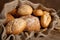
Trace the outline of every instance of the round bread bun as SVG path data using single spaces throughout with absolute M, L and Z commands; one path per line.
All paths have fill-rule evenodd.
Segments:
M 27 5 L 21 5 L 18 9 L 18 14 L 22 16 L 27 15 L 33 14 L 32 13 L 33 10 L 31 6 Z
M 36 16 L 42 16 L 43 15 L 43 11 L 41 9 L 37 9 L 33 11 L 33 14 Z
M 23 18 L 25 21 L 26 19 L 27 25 L 25 29 L 25 30 L 29 32 L 33 31 L 38 32 L 40 31 L 40 26 L 41 28 L 40 23 L 38 18 L 34 16 L 29 15 L 27 16 L 20 17 Z
M 44 14 L 45 15 L 41 16 L 41 23 L 42 27 L 47 28 L 49 25 L 51 21 L 51 17 L 49 12 L 45 11 L 44 10 Z
M 15 19 L 9 22 L 6 26 L 6 33 L 9 34 L 19 34 L 23 32 L 26 26 L 26 21 L 20 18 L 16 19 Z

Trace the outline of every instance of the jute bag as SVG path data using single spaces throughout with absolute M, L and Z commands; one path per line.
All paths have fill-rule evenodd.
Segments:
M 40 3 L 38 3 L 36 4 L 31 2 L 27 0 L 15 0 L 11 2 L 5 4 L 3 9 L 1 13 L 0 14 L 0 39 L 3 40 L 29 40 L 31 37 L 31 40 L 37 40 L 35 39 L 38 38 L 40 36 L 48 37 L 50 34 L 52 30 L 54 30 L 55 27 L 59 25 L 56 24 L 58 24 L 59 16 L 57 14 L 56 10 L 52 8 L 48 8 L 44 6 Z M 39 32 L 36 38 L 34 39 L 32 38 L 34 38 L 34 34 L 32 33 L 30 34 L 33 34 L 29 36 L 29 34 L 26 38 L 25 33 L 23 33 L 20 35 L 14 35 L 12 34 L 8 36 L 6 33 L 6 30 L 4 25 L 3 24 L 5 21 L 7 13 L 14 9 L 18 6 L 22 5 L 23 4 L 27 4 L 32 6 L 34 10 L 35 9 L 40 8 L 40 9 L 50 12 L 52 17 L 52 21 L 50 25 L 48 26 L 51 26 L 47 29 L 47 33 L 46 36 L 43 32 L 42 34 L 43 31 Z M 33 35 L 33 36 L 32 37 L 32 35 Z

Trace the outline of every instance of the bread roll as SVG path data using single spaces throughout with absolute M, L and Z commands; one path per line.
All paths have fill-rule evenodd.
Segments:
M 33 10 L 31 6 L 27 5 L 21 5 L 18 9 L 18 14 L 22 16 L 27 15 L 33 14 L 32 13 Z
M 22 17 L 25 21 L 26 19 L 27 25 L 25 30 L 30 32 L 33 31 L 37 32 L 40 31 L 40 26 L 41 28 L 40 24 L 39 19 L 36 17 L 30 15 L 21 17 L 21 19 Z
M 43 11 L 41 9 L 37 9 L 33 11 L 33 14 L 36 16 L 42 16 L 43 15 Z
M 9 34 L 19 34 L 23 32 L 26 26 L 26 21 L 20 18 L 19 19 L 15 19 L 9 22 L 6 26 L 6 33 Z
M 49 13 L 50 12 L 44 11 L 44 15 L 42 16 L 41 17 L 41 23 L 42 27 L 47 28 L 49 25 L 51 21 L 51 17 Z

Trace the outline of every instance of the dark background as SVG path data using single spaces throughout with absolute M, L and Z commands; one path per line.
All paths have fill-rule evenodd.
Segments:
M 29 0 L 35 3 L 41 3 L 47 7 L 49 7 L 53 8 L 57 10 L 60 10 L 60 0 Z M 2 11 L 4 4 L 8 2 L 12 1 L 14 0 L 0 0 L 0 13 Z

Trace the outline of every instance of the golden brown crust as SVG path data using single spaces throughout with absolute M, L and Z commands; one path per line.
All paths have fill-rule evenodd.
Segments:
M 41 23 L 42 27 L 46 28 L 47 27 L 48 27 L 51 21 L 51 17 L 49 13 L 50 12 L 44 11 L 44 15 L 42 16 L 41 17 Z
M 27 5 L 21 5 L 18 9 L 18 14 L 22 16 L 27 15 L 33 14 L 32 13 L 33 10 L 31 6 Z
M 6 24 L 10 21 L 14 20 L 14 18 L 11 14 L 7 14 L 6 17 L 5 23 L 3 24 Z
M 30 16 L 25 16 L 21 17 L 25 20 L 26 20 L 27 24 L 27 26 L 25 30 L 30 32 L 33 31 L 37 32 L 40 31 L 41 26 L 40 25 L 39 19 L 36 17 L 29 15 Z
M 20 19 L 16 19 L 9 22 L 6 26 L 6 30 L 7 34 L 19 34 L 23 32 L 26 26 L 26 21 L 22 20 L 24 19 L 18 18 Z
M 43 15 L 43 11 L 41 9 L 37 9 L 33 11 L 33 14 L 36 16 L 42 16 Z

